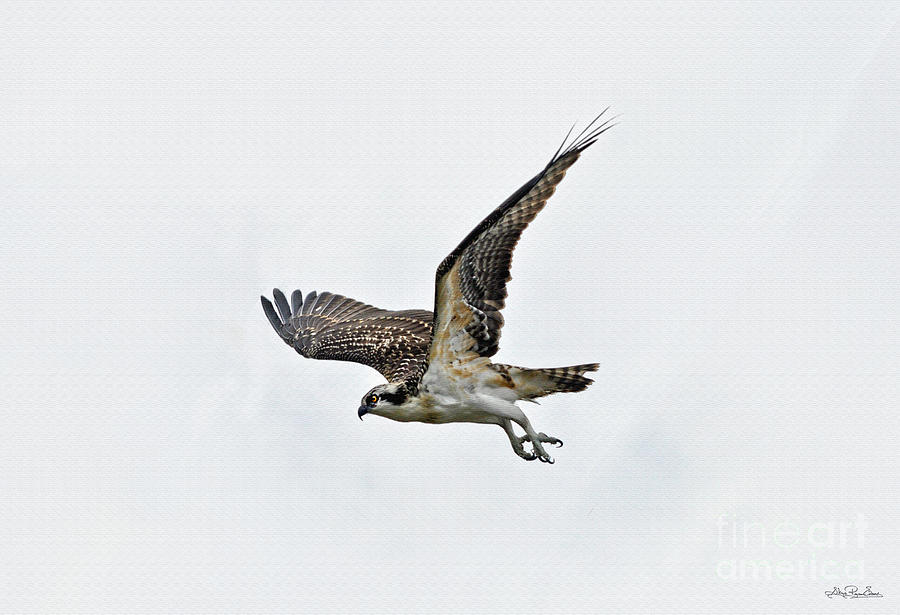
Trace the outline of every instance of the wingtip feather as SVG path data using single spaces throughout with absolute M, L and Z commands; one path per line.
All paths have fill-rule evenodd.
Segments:
M 286 298 L 283 292 L 276 287 L 273 292 L 275 303 L 281 316 L 282 322 L 286 323 L 290 320 L 291 312 Z
M 615 115 L 607 119 L 598 125 L 596 124 L 607 112 L 611 108 L 608 105 L 604 110 L 593 119 L 572 141 L 568 146 L 560 148 L 551 160 L 552 164 L 568 156 L 574 155 L 576 158 L 583 151 L 595 143 L 599 137 L 601 135 L 611 128 L 616 125 L 615 121 L 621 115 Z M 569 137 L 568 133 L 563 143 L 564 145 Z
M 268 320 L 277 333 L 282 337 L 282 329 L 283 323 L 276 312 L 275 308 L 270 300 L 264 296 L 260 296 L 261 303 Z

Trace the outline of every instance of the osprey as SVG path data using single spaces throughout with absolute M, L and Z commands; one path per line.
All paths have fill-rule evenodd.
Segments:
M 350 361 L 368 365 L 382 374 L 389 382 L 372 388 L 362 399 L 357 415 L 373 414 L 398 421 L 434 423 L 467 422 L 499 425 L 504 429 L 516 454 L 524 459 L 553 463 L 543 444 L 562 446 L 562 441 L 535 430 L 516 402 L 533 400 L 557 392 L 580 392 L 593 382 L 583 374 L 599 369 L 596 363 L 557 368 L 532 369 L 491 362 L 490 358 L 498 351 L 513 250 L 526 226 L 541 211 L 568 169 L 612 124 L 613 117 L 596 126 L 606 109 L 567 146 L 572 129 L 544 169 L 495 209 L 442 261 L 436 272 L 434 310 L 387 311 L 338 294 L 293 291 L 290 302 L 278 288 L 273 291 L 275 303 L 260 297 L 267 318 L 283 341 L 307 358 Z M 512 423 L 518 424 L 525 432 L 517 436 Z

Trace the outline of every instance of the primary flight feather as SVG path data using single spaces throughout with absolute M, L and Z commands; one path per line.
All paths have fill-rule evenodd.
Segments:
M 559 439 L 537 432 L 516 403 L 559 392 L 581 392 L 593 381 L 583 375 L 598 368 L 597 363 L 558 368 L 531 369 L 491 362 L 499 346 L 512 254 L 525 228 L 545 206 L 569 167 L 612 125 L 612 118 L 598 124 L 605 110 L 567 145 L 568 135 L 545 168 L 494 210 L 441 263 L 436 273 L 434 311 L 421 310 L 387 311 L 340 295 L 293 292 L 290 301 L 278 288 L 273 291 L 275 304 L 261 296 L 263 311 L 279 336 L 305 358 L 353 361 L 375 368 L 389 381 L 373 388 L 363 398 L 357 415 L 374 414 L 395 420 L 433 423 L 466 422 L 501 425 L 517 455 L 528 460 L 554 461 L 543 444 L 563 445 Z M 513 423 L 525 430 L 522 436 L 515 434 Z

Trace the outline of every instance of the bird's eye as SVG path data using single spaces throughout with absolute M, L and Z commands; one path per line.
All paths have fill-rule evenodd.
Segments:
M 378 400 L 378 396 L 374 394 L 371 394 L 367 401 L 367 405 L 373 406 L 376 405 Z

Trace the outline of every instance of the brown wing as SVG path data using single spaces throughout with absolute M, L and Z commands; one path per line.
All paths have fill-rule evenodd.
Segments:
M 602 133 L 612 127 L 612 118 L 594 127 L 602 112 L 568 147 L 559 149 L 544 169 L 512 195 L 477 226 L 441 264 L 436 274 L 434 334 L 427 358 L 415 380 L 421 379 L 431 362 L 459 363 L 493 355 L 498 351 L 503 318 L 501 314 L 507 295 L 506 284 L 511 279 L 510 268 L 513 251 L 524 229 L 544 207 L 568 169 L 586 148 L 593 144 Z
M 432 312 L 423 310 L 390 311 L 377 308 L 340 295 L 311 292 L 304 300 L 300 291 L 293 291 L 290 306 L 282 292 L 276 288 L 273 292 L 278 311 L 266 297 L 261 297 L 263 308 L 271 324 L 282 339 L 304 357 L 357 362 L 374 368 L 392 382 L 403 380 L 417 372 L 430 343 L 433 318 Z

